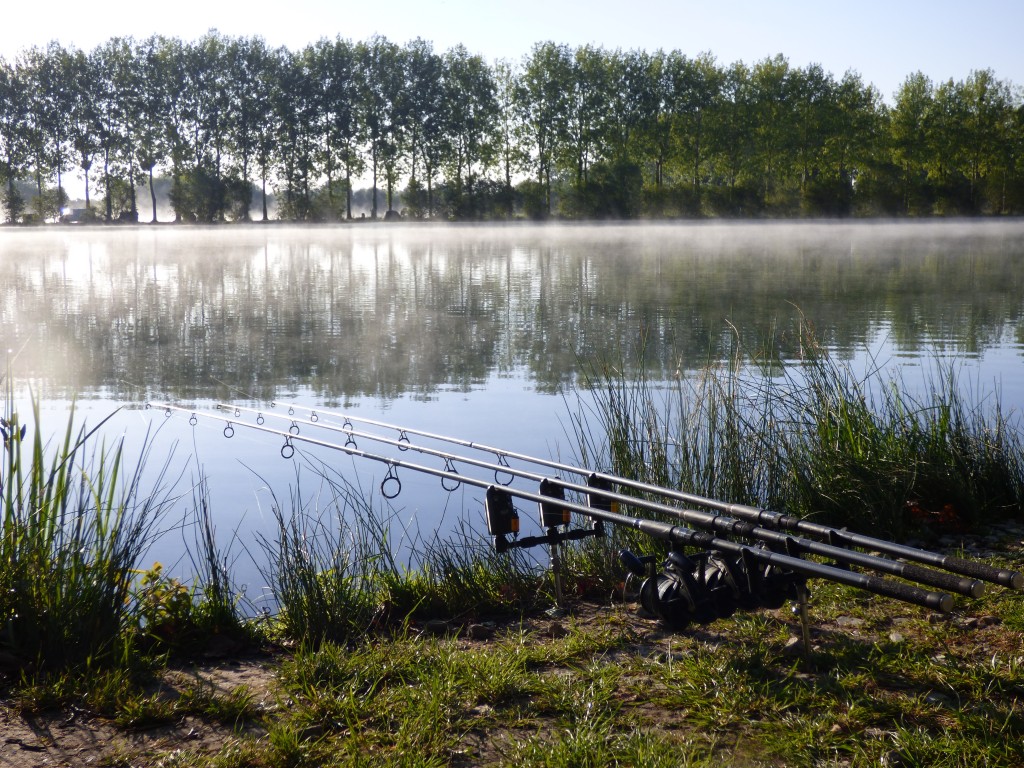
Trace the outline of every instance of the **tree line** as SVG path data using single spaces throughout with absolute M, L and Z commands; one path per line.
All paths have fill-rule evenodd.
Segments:
M 227 37 L 213 31 L 192 42 L 170 37 L 114 38 L 88 53 L 56 43 L 24 50 L 11 62 L 0 56 L 0 182 L 7 221 L 55 220 L 67 201 L 65 178 L 74 171 L 85 177 L 86 218 L 109 221 L 157 217 L 157 182 L 169 180 L 169 199 L 177 221 L 248 220 L 255 201 L 267 220 L 269 196 L 275 195 L 278 218 L 303 222 L 352 219 L 356 182 L 369 180 L 371 218 L 398 206 L 410 217 L 450 220 L 529 218 L 656 218 L 714 216 L 1003 215 L 1024 213 L 1024 104 L 1020 90 L 986 70 L 937 84 L 919 72 L 906 77 L 890 106 L 852 70 L 838 79 L 815 64 L 797 69 L 781 55 L 748 64 L 720 65 L 710 53 L 691 58 L 677 51 L 618 50 L 540 42 L 518 62 L 487 62 L 460 45 L 440 53 L 420 38 L 401 46 L 379 36 L 363 41 L 324 38 L 299 50 L 269 47 L 260 37 Z M 148 187 L 148 201 L 136 199 Z

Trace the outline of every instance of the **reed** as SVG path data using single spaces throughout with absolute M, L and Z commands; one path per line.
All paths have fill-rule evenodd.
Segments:
M 648 379 L 643 366 L 600 361 L 583 381 L 590 398 L 580 398 L 571 420 L 579 461 L 586 466 L 703 496 L 777 510 L 891 538 L 960 531 L 1008 516 L 1020 516 L 1024 499 L 1024 458 L 1018 414 L 1005 414 L 996 391 L 979 393 L 962 384 L 955 365 L 939 364 L 921 395 L 910 393 L 898 373 L 875 366 L 863 377 L 829 355 L 806 324 L 801 329 L 800 360 L 785 365 L 763 349 L 748 353 L 738 349 L 727 363 L 710 365 L 693 376 L 677 375 L 674 385 L 660 388 Z M 569 567 L 617 575 L 616 553 L 621 546 L 648 554 L 659 547 L 647 537 L 616 528 L 610 538 L 571 549 L 567 559 Z
M 253 646 L 259 642 L 261 617 L 233 580 L 228 550 L 224 550 L 218 541 L 208 482 L 205 474 L 201 472 L 192 489 L 192 512 L 181 521 L 183 529 L 192 528 L 195 542 L 187 551 L 192 567 L 192 577 L 184 581 L 173 575 L 164 573 L 162 564 L 156 562 L 148 569 L 137 573 L 132 592 L 133 632 L 137 638 L 136 646 L 157 654 L 170 653 L 182 656 L 194 656 L 210 650 L 221 652 Z
M 62 442 L 51 452 L 44 443 L 38 404 L 32 403 L 32 420 L 25 424 L 13 407 L 13 394 L 8 390 L 4 418 L 4 441 L 0 496 L 2 500 L 2 530 L 0 534 L 0 649 L 11 666 L 39 670 L 120 663 L 128 652 L 133 608 L 132 590 L 138 561 L 152 541 L 156 526 L 167 509 L 168 497 L 159 492 L 140 494 L 142 468 L 151 460 L 147 448 L 126 472 L 121 445 L 93 447 L 94 437 L 106 419 L 92 429 L 74 427 L 74 411 L 69 416 Z M 163 471 L 155 482 L 158 490 L 162 484 Z
M 274 498 L 273 511 L 278 527 L 275 539 L 261 538 L 260 543 L 266 557 L 263 575 L 270 587 L 277 607 L 277 627 L 287 639 L 316 647 L 325 641 L 345 643 L 373 631 L 404 626 L 410 619 L 468 619 L 484 614 L 519 610 L 536 597 L 542 581 L 538 568 L 521 553 L 497 556 L 486 545 L 486 537 L 465 523 L 446 537 L 406 529 L 391 508 L 378 506 L 374 496 L 326 465 L 310 462 L 298 467 L 287 507 Z M 310 494 L 303 491 L 303 469 L 316 480 L 316 491 Z M 404 560 L 396 553 L 406 550 Z
M 839 364 L 824 351 L 810 332 L 804 331 L 802 348 L 805 361 L 789 375 L 785 392 L 773 406 L 782 416 L 781 462 L 792 480 L 782 500 L 803 516 L 817 515 L 834 524 L 879 531 L 893 538 L 929 532 L 957 532 L 1021 513 L 1024 496 L 1024 455 L 1018 414 L 1008 415 L 1002 409 L 998 391 L 979 392 L 961 380 L 956 364 L 938 363 L 920 395 L 911 393 L 899 374 L 876 367 L 864 378 L 857 379 L 848 365 Z

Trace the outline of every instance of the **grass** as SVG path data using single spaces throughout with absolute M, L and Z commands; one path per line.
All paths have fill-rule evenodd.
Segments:
M 325 641 L 345 643 L 375 629 L 397 625 L 414 618 L 433 617 L 467 620 L 480 616 L 520 611 L 536 597 L 543 579 L 523 555 L 499 556 L 490 551 L 484 537 L 465 524 L 446 539 L 435 537 L 425 541 L 416 533 L 411 561 L 402 564 L 395 557 L 394 535 L 408 536 L 408 531 L 393 531 L 394 519 L 375 505 L 373 497 L 329 467 L 317 465 L 311 469 L 318 485 L 315 493 L 303 494 L 301 468 L 293 488 L 289 513 L 275 498 L 273 508 L 278 530 L 277 539 L 261 541 L 269 565 L 264 573 L 279 609 L 276 622 L 282 635 L 293 642 L 318 644 Z
M 148 435 L 134 465 L 127 466 L 120 445 L 97 445 L 97 434 L 110 415 L 94 427 L 77 426 L 73 408 L 58 444 L 46 445 L 38 405 L 33 402 L 31 419 L 25 422 L 13 408 L 13 393 L 8 389 L 2 420 L 3 440 L 0 485 L 0 669 L 42 705 L 56 705 L 78 698 L 99 709 L 109 709 L 108 680 L 134 680 L 133 689 L 169 654 L 201 652 L 215 635 L 225 634 L 245 644 L 256 638 L 238 606 L 238 597 L 215 543 L 203 481 L 196 486 L 199 536 L 195 566 L 200 579 L 193 588 L 163 573 L 160 563 L 142 569 L 142 561 L 157 537 L 170 509 L 177 500 L 167 482 L 170 455 L 143 489 L 143 469 L 153 462 Z
M 140 471 L 149 458 L 143 454 L 126 480 L 123 476 L 123 459 L 119 446 L 89 455 L 89 442 L 95 431 L 74 430 L 72 413 L 61 444 L 48 460 L 42 440 L 37 407 L 30 442 L 16 414 L 8 412 L 3 419 L 9 428 L 4 444 L 2 479 L 2 535 L 0 539 L 0 650 L 21 661 L 26 668 L 67 668 L 75 665 L 116 663 L 131 650 L 127 629 L 131 622 L 132 586 L 137 563 L 152 540 L 155 526 L 164 512 L 166 500 L 158 494 L 139 497 Z
M 756 506 L 896 540 L 954 534 L 1004 519 L 1020 519 L 1024 505 L 1024 445 L 1021 441 L 1020 414 L 1005 414 L 996 392 L 975 395 L 960 383 L 954 367 L 938 368 L 922 396 L 910 394 L 898 375 L 876 368 L 859 378 L 848 365 L 833 360 L 804 326 L 798 364 L 784 365 L 767 353 L 735 353 L 729 362 L 712 366 L 663 390 L 648 380 L 641 365 L 629 376 L 626 363 L 595 365 L 584 385 L 593 398 L 570 415 L 580 463 L 606 472 L 715 499 Z M 662 546 L 635 532 L 616 528 L 610 538 L 570 549 L 566 561 L 575 571 L 602 574 L 608 582 L 623 578 L 616 556 L 620 547 L 647 554 L 663 552 Z
M 247 706 L 250 696 L 228 692 L 212 716 L 232 729 L 219 745 L 204 751 L 156 753 L 151 763 L 202 768 L 231 765 L 282 766 L 410 765 L 417 766 L 743 765 L 764 766 L 876 765 L 899 759 L 901 765 L 968 766 L 1020 764 L 1024 757 L 1022 633 L 999 626 L 971 630 L 968 614 L 935 624 L 914 608 L 899 610 L 880 598 L 855 599 L 847 589 L 825 584 L 816 595 L 812 651 L 806 656 L 791 653 L 787 642 L 798 630 L 788 610 L 736 615 L 698 632 L 670 633 L 618 606 L 575 603 L 573 614 L 559 622 L 564 632 L 553 633 L 542 613 L 509 620 L 488 640 L 432 636 L 413 627 L 340 645 L 329 641 L 296 649 L 281 660 L 274 686 L 281 705 L 270 712 Z M 135 703 L 136 717 L 165 717 L 188 706 L 198 714 L 211 705 L 200 692 L 190 704 L 155 705 L 148 700 Z M 975 615 L 996 613 L 1013 598 L 994 593 L 982 599 Z

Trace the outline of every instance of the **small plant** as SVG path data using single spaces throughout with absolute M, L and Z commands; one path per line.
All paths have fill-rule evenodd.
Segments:
M 162 563 L 156 562 L 150 569 L 143 571 L 136 571 L 140 576 L 133 594 L 135 605 L 135 616 L 141 631 L 165 643 L 171 642 L 175 636 L 191 628 L 193 612 L 193 592 L 177 579 L 164 575 Z

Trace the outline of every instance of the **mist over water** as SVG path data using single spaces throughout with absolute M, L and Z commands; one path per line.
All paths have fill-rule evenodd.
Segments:
M 836 225 L 730 224 L 645 226 L 249 228 L 19 231 L 0 233 L 0 328 L 9 348 L 18 349 L 18 378 L 35 381 L 51 396 L 98 396 L 138 403 L 156 395 L 173 399 L 253 397 L 271 400 L 302 388 L 333 402 L 355 397 L 428 399 L 438 391 L 482 388 L 495 376 L 518 376 L 540 391 L 552 392 L 573 382 L 581 364 L 606 355 L 616 360 L 646 337 L 646 365 L 656 374 L 697 366 L 728 352 L 733 328 L 747 346 L 774 335 L 784 355 L 801 312 L 836 353 L 853 356 L 884 333 L 895 354 L 925 356 L 936 350 L 971 356 L 1018 345 L 1024 274 L 1017 266 L 1024 250 L 1024 226 L 1017 224 L 942 224 Z
M 586 367 L 602 360 L 643 366 L 656 382 L 743 350 L 771 349 L 785 360 L 796 357 L 799 325 L 806 320 L 831 352 L 861 365 L 899 366 L 912 386 L 935 358 L 958 360 L 965 381 L 1002 387 L 1004 410 L 1024 408 L 1021 368 L 1024 351 L 1024 221 L 943 223 L 776 223 L 617 225 L 253 227 L 0 230 L 0 337 L 10 353 L 12 379 L 22 398 L 30 387 L 57 428 L 72 396 L 90 422 L 127 403 L 109 430 L 136 442 L 152 424 L 194 475 L 199 463 L 209 472 L 222 531 L 265 525 L 270 483 L 285 498 L 294 473 L 260 435 L 237 435 L 227 448 L 216 423 L 197 425 L 140 409 L 149 400 L 169 400 L 203 412 L 219 400 L 262 407 L 272 400 L 340 408 L 547 457 L 571 454 L 565 399 Z M 475 515 L 481 507 L 471 496 L 449 498 L 412 480 L 398 501 L 403 517 L 435 527 L 465 507 Z M 371 465 L 367 482 L 373 488 L 383 471 Z

